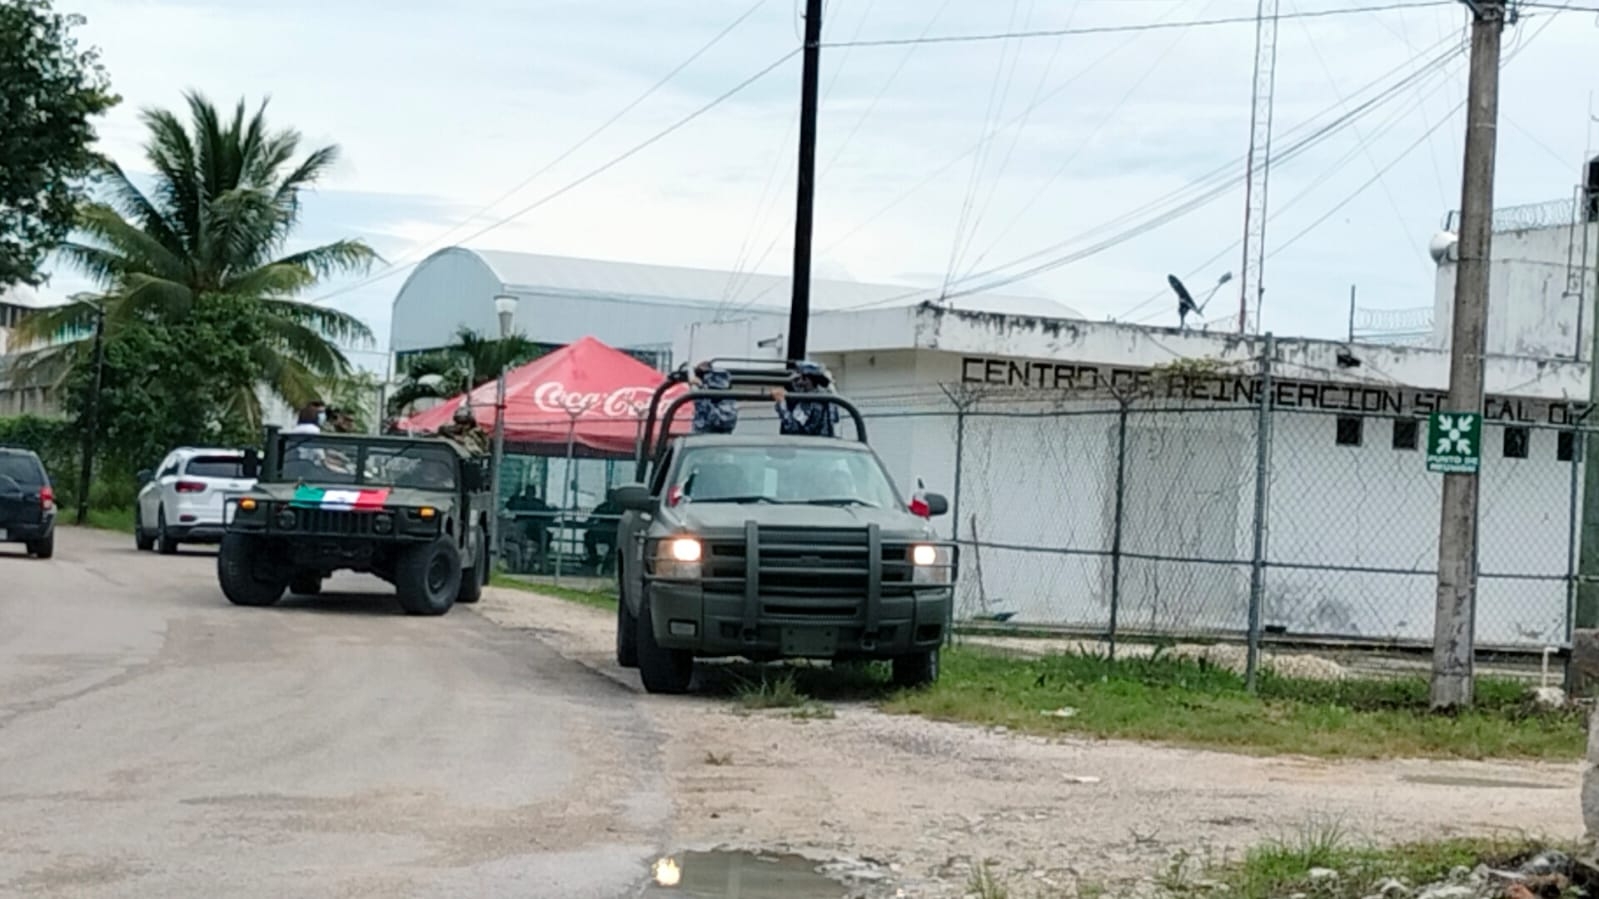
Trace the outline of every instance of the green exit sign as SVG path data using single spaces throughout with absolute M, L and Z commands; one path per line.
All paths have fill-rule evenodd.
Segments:
M 1474 474 L 1480 470 L 1482 427 L 1482 416 L 1476 412 L 1432 412 L 1429 418 L 1427 446 L 1427 470 L 1432 472 Z

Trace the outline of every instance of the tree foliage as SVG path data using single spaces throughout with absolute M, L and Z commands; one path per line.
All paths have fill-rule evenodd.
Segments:
M 181 324 L 167 329 L 138 319 L 106 332 L 105 361 L 96 422 L 103 477 L 124 480 L 141 468 L 153 466 L 175 446 L 241 446 L 255 443 L 259 439 L 249 415 L 239 405 L 239 396 L 253 388 L 257 374 L 251 346 L 267 331 L 263 317 L 238 304 L 203 298 Z M 73 365 L 63 385 L 65 411 L 81 422 L 92 394 L 93 370 L 90 364 Z
M 299 299 L 329 275 L 365 272 L 377 256 L 363 241 L 345 240 L 294 252 L 285 249 L 301 215 L 301 196 L 338 158 L 336 146 L 318 148 L 297 159 L 302 137 L 295 131 L 269 128 L 264 104 L 249 114 L 242 99 L 227 117 L 200 94 L 190 93 L 188 125 L 170 110 L 146 109 L 146 162 L 155 173 L 154 187 L 146 193 L 115 162 L 104 162 L 105 200 L 85 205 L 78 219 L 78 236 L 59 249 L 62 256 L 95 279 L 104 293 L 94 302 L 74 303 L 32 316 L 18 330 L 19 338 L 48 346 L 27 355 L 20 366 L 29 380 L 55 380 L 84 366 L 98 305 L 104 305 L 110 342 L 126 341 L 160 357 L 144 332 L 159 331 L 186 350 L 203 372 L 222 372 L 228 395 L 204 414 L 233 414 L 256 426 L 261 412 L 256 386 L 263 386 L 296 408 L 317 395 L 322 382 L 349 374 L 351 367 L 339 345 L 372 340 L 367 326 L 346 313 Z M 163 366 L 148 376 L 167 383 L 152 390 L 182 396 L 184 366 Z M 250 342 L 225 344 L 212 339 L 228 333 Z
M 0 0 L 0 290 L 15 283 L 38 284 L 40 265 L 45 255 L 69 233 L 89 175 L 98 167 L 92 146 L 96 137 L 92 120 L 117 103 L 96 49 L 80 49 L 71 31 L 85 21 L 81 16 L 55 13 L 49 0 Z
M 455 343 L 444 349 L 414 357 L 406 364 L 399 384 L 389 399 L 388 410 L 391 415 L 401 415 L 417 401 L 446 399 L 464 393 L 497 377 L 502 369 L 522 365 L 542 355 L 543 348 L 519 333 L 500 340 L 486 338 L 469 328 L 461 328 L 457 333 Z

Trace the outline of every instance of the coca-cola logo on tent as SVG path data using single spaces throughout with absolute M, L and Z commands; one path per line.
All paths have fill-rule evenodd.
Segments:
M 648 406 L 653 390 L 642 387 L 624 387 L 608 392 L 569 392 L 566 386 L 559 382 L 548 382 L 536 388 L 533 395 L 534 405 L 542 411 L 589 415 L 617 418 L 637 418 Z

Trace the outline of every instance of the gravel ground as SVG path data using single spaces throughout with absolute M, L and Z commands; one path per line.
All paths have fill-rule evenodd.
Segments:
M 961 896 L 971 861 L 987 859 L 1007 878 L 1070 890 L 1076 882 L 1148 882 L 1179 852 L 1219 858 L 1271 838 L 1290 836 L 1307 826 L 1334 824 L 1352 834 L 1383 840 L 1520 832 L 1569 840 L 1581 835 L 1578 764 L 1440 762 L 1434 761 L 1335 762 L 1297 758 L 1259 758 L 1123 742 L 1040 738 L 879 713 L 864 705 L 840 704 L 831 719 L 798 719 L 782 711 L 740 715 L 724 699 L 650 696 L 643 706 L 661 740 L 662 762 L 674 808 L 669 836 L 675 848 L 782 848 L 815 857 L 874 860 L 891 869 L 907 896 Z M 524 629 L 565 656 L 638 690 L 636 673 L 613 665 L 614 614 L 521 592 L 490 590 L 476 610 L 502 627 Z

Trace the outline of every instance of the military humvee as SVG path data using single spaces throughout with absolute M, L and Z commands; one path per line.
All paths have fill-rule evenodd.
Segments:
M 489 574 L 488 533 L 492 506 L 486 460 L 448 440 L 432 437 L 284 433 L 268 428 L 264 456 L 251 451 L 245 466 L 256 470 L 256 487 L 229 502 L 217 568 L 222 592 L 237 606 L 269 606 L 288 592 L 301 595 L 319 594 L 324 579 L 338 569 L 371 573 L 394 585 L 405 612 L 418 615 L 444 615 L 456 602 L 477 602 Z
M 619 529 L 617 662 L 638 669 L 648 693 L 683 693 L 690 688 L 696 658 L 891 660 L 895 683 L 914 687 L 935 681 L 953 602 L 956 546 L 938 538 L 929 520 L 912 513 L 866 440 L 866 426 L 854 404 L 834 394 L 805 394 L 803 399 L 834 403 L 853 420 L 857 438 L 777 435 L 770 422 L 746 421 L 732 434 L 670 435 L 675 414 L 697 398 L 773 402 L 766 388 L 788 384 L 788 366 L 734 367 L 728 391 L 686 390 L 660 411 L 663 396 L 686 380 L 686 370 L 675 372 L 655 393 L 640 443 L 635 483 L 618 488 L 614 497 L 625 510 Z M 929 515 L 945 515 L 949 504 L 943 496 L 926 495 Z

